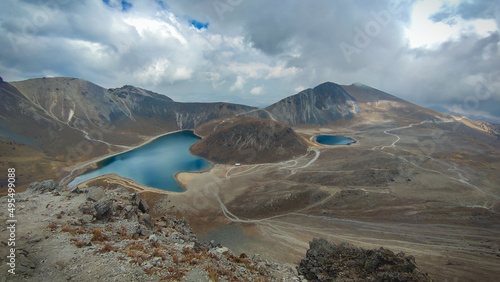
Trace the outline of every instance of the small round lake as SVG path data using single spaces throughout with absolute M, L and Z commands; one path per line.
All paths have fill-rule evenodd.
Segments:
M 147 144 L 127 152 L 116 155 L 103 160 L 97 163 L 98 168 L 75 178 L 68 186 L 72 187 L 82 182 L 102 175 L 114 173 L 123 177 L 131 179 L 139 184 L 164 190 L 178 192 L 182 192 L 186 190 L 179 185 L 175 178 L 175 174 L 182 172 L 194 172 L 203 171 L 211 168 L 211 164 L 205 160 L 194 156 L 189 152 L 189 147 L 201 139 L 191 131 L 183 131 L 165 135 Z
M 330 145 L 348 145 L 352 143 L 356 143 L 356 140 L 346 137 L 342 136 L 328 135 L 320 135 L 316 137 L 316 142 L 321 144 Z

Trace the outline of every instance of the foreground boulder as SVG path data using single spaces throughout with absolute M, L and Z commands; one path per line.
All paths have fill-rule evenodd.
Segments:
M 310 281 L 431 281 L 428 275 L 421 272 L 417 267 L 413 256 L 407 256 L 403 253 L 394 254 L 393 252 L 387 249 L 381 248 L 377 250 L 368 250 L 344 243 L 337 245 L 324 239 L 315 239 L 310 242 L 310 248 L 307 252 L 306 256 L 297 268 L 298 272 Z

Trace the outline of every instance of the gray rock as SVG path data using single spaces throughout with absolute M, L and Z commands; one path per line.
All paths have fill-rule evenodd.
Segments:
M 184 278 L 184 281 L 195 282 L 205 282 L 212 281 L 208 276 L 206 272 L 206 271 L 199 267 L 197 267 L 188 272 Z
M 135 232 L 141 236 L 146 236 L 150 234 L 150 230 L 145 226 L 141 224 L 140 224 Z
M 134 208 L 130 205 L 127 205 L 124 209 L 126 213 L 130 213 L 133 209 Z
M 143 214 L 139 215 L 139 223 L 143 224 L 148 227 L 151 228 L 153 227 L 152 219 L 150 215 L 148 214 Z
M 88 195 L 88 199 L 95 202 L 99 201 L 105 194 L 104 192 L 104 188 L 102 187 L 90 187 L 89 190 Z
M 324 239 L 319 239 L 315 238 L 310 244 L 310 248 L 306 254 L 306 258 L 302 260 L 300 264 L 297 268 L 299 274 L 304 275 L 305 279 L 316 281 L 333 281 L 341 275 L 343 279 L 353 280 L 382 281 L 430 281 L 429 277 L 417 269 L 413 256 L 406 256 L 402 253 L 396 254 L 387 249 L 381 248 L 377 250 L 367 250 L 351 245 L 344 243 L 338 245 L 331 243 Z
M 158 242 L 158 237 L 154 234 L 150 236 L 149 235 L 148 241 Z
M 137 206 L 141 212 L 142 211 L 144 213 L 149 213 L 149 207 L 147 203 L 139 194 L 135 193 L 134 192 L 131 199 L 132 205 Z
M 89 215 L 93 214 L 95 210 L 94 206 L 93 206 L 88 203 L 83 203 L 79 208 L 80 212 L 85 215 Z
M 101 219 L 108 216 L 112 213 L 113 204 L 113 200 L 111 199 L 101 199 L 94 205 L 94 209 L 95 209 L 97 213 L 96 216 L 97 219 Z
M 70 193 L 79 194 L 87 193 L 88 192 L 87 188 L 81 188 L 80 190 L 80 188 L 76 186 L 72 188 L 69 189 L 71 190 L 68 190 Z
M 50 192 L 57 188 L 57 186 L 54 180 L 50 179 L 52 180 L 45 180 L 40 183 L 41 182 L 35 182 L 31 183 L 28 187 L 28 190 L 34 191 L 42 193 L 46 192 Z
M 144 199 L 141 198 L 139 204 L 139 209 L 144 213 L 149 213 L 149 207 L 147 203 Z

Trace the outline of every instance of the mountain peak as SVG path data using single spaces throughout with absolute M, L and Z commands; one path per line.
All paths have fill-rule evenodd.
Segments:
M 364 89 L 369 88 L 367 89 L 371 88 L 373 88 L 369 86 L 359 82 L 356 82 L 350 85 L 353 86 L 360 88 L 366 88 Z
M 306 124 L 314 124 L 325 125 L 332 121 L 343 119 L 350 119 L 357 111 L 358 106 L 355 98 L 345 91 L 343 87 L 335 83 L 329 82 L 325 82 L 311 89 L 307 89 L 295 95 L 286 98 L 266 108 L 266 111 L 270 113 L 276 119 L 291 125 Z

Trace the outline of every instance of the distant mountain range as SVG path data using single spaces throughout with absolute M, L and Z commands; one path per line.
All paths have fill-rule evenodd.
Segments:
M 462 114 L 449 109 L 442 106 L 436 105 L 432 106 L 428 106 L 427 108 L 440 112 L 452 115 L 461 116 L 465 116 L 471 119 L 478 120 L 490 123 L 500 124 L 499 119 L 490 116 L 490 117 L 483 115 L 466 113 Z
M 357 83 L 349 86 L 343 86 L 329 82 L 317 86 L 281 100 L 265 108 L 261 108 L 229 103 L 184 103 L 176 102 L 166 96 L 133 86 L 127 85 L 120 88 L 106 89 L 83 79 L 60 77 L 56 78 L 40 78 L 8 83 L 0 80 L 0 136 L 2 157 L 15 164 L 26 164 L 25 170 L 32 175 L 46 174 L 45 179 L 61 173 L 61 168 L 92 159 L 114 152 L 122 151 L 130 146 L 137 145 L 155 136 L 176 130 L 193 129 L 211 121 L 228 117 L 258 117 L 282 122 L 292 126 L 325 126 L 337 124 L 348 125 L 353 128 L 365 127 L 375 122 L 395 125 L 428 120 L 451 118 L 449 115 L 418 106 L 368 86 Z M 481 126 L 475 125 L 477 130 L 496 132 L 483 122 Z M 25 176 L 26 181 L 36 180 Z

